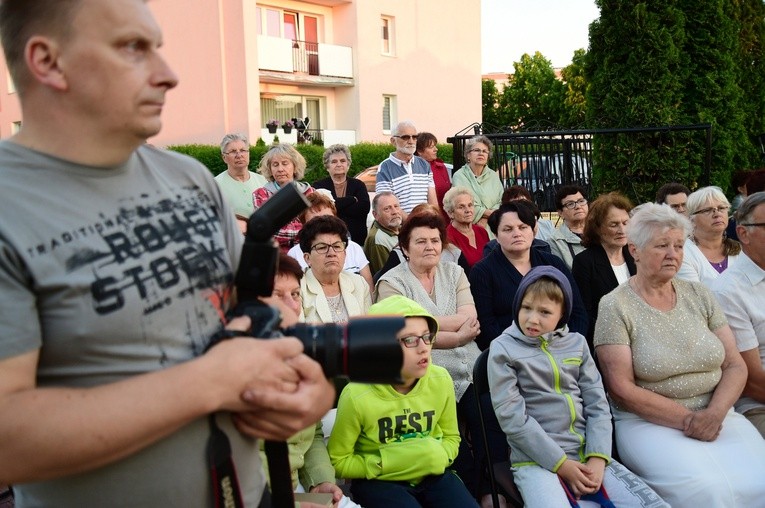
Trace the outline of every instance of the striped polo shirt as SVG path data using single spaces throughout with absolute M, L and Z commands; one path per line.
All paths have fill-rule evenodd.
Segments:
M 429 163 L 418 156 L 414 156 L 409 163 L 405 163 L 392 154 L 380 164 L 376 177 L 375 192 L 392 191 L 399 200 L 401 209 L 408 214 L 416 205 L 427 202 L 428 189 L 435 187 L 433 178 Z

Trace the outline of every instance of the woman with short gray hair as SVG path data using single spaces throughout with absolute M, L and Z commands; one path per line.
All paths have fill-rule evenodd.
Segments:
M 450 189 L 444 196 L 443 204 L 444 210 L 451 220 L 446 230 L 449 241 L 461 250 L 470 268 L 482 258 L 485 245 L 489 242 L 489 236 L 485 229 L 473 224 L 474 213 L 474 199 L 470 189 L 459 186 Z
M 733 334 L 717 301 L 703 284 L 675 278 L 683 261 L 684 246 L 690 226 L 687 219 L 666 205 L 643 204 L 631 218 L 627 232 L 630 252 L 636 262 L 636 274 L 601 299 L 595 330 L 594 342 L 605 385 L 611 399 L 617 449 L 624 464 L 641 477 L 666 501 L 676 508 L 703 506 L 757 506 L 765 496 L 765 442 L 751 423 L 731 409 L 743 389 L 747 374 L 746 366 L 736 348 Z
M 720 188 L 715 186 L 707 186 L 699 189 L 689 195 L 687 201 L 687 211 L 693 227 L 691 234 L 685 245 L 685 252 L 683 264 L 677 276 L 682 279 L 701 282 L 708 286 L 725 270 L 736 263 L 741 250 L 739 242 L 726 237 L 726 229 L 728 225 L 728 212 L 730 208 L 730 203 Z
M 365 242 L 368 232 L 366 223 L 370 208 L 369 195 L 363 182 L 355 178 L 348 177 L 348 173 L 352 160 L 349 148 L 343 144 L 335 144 L 326 148 L 323 155 L 323 164 L 329 175 L 328 177 L 315 181 L 313 185 L 315 189 L 325 189 L 330 192 L 334 200 L 337 211 L 337 216 L 345 222 L 347 226 L 353 241 L 361 245 Z
M 488 219 L 501 203 L 501 199 L 504 189 L 497 173 L 488 167 L 488 163 L 491 157 L 493 146 L 491 141 L 485 136 L 480 135 L 470 138 L 465 145 L 465 156 L 466 164 L 453 175 L 453 186 L 462 186 L 468 188 L 473 193 L 475 213 L 473 223 L 485 228 L 492 238 L 488 225 Z

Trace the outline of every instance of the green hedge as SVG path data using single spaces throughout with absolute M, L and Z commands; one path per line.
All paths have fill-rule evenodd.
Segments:
M 387 143 L 360 143 L 350 146 L 352 164 L 348 174 L 353 176 L 367 168 L 378 164 L 388 157 L 392 150 L 392 146 Z M 186 145 L 170 145 L 167 149 L 185 154 L 199 161 L 204 165 L 215 175 L 225 171 L 226 166 L 222 159 L 219 146 L 215 145 L 190 144 Z M 321 146 L 303 144 L 294 146 L 305 159 L 307 164 L 306 174 L 304 180 L 311 183 L 328 175 L 324 169 L 322 159 L 325 148 Z M 261 159 L 268 149 L 268 146 L 256 144 L 250 147 L 250 170 L 256 171 Z M 448 163 L 452 163 L 452 146 L 447 144 L 438 144 L 439 157 Z

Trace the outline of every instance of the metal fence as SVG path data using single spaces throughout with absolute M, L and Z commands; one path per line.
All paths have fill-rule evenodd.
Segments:
M 496 133 L 484 134 L 494 145 L 490 166 L 498 172 L 504 187 L 512 185 L 522 185 L 528 189 L 541 212 L 555 211 L 555 194 L 562 185 L 579 184 L 585 189 L 592 198 L 593 154 L 593 140 L 597 136 L 632 135 L 647 133 L 666 133 L 680 131 L 700 131 L 704 136 L 706 150 L 701 178 L 705 185 L 709 182 L 711 163 L 711 124 L 650 128 L 602 129 L 557 131 Z M 462 133 L 446 139 L 452 144 L 454 168 L 459 170 L 465 163 L 464 152 L 465 142 L 481 131 L 481 124 L 473 124 L 466 129 L 470 133 Z M 632 195 L 636 202 L 646 201 L 646 196 Z M 628 194 L 638 194 L 627 189 L 619 189 Z

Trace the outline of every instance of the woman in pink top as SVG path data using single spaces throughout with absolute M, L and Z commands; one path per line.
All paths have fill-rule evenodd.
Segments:
M 437 199 L 444 220 L 448 224 L 449 218 L 445 212 L 443 203 L 445 194 L 452 187 L 451 176 L 443 160 L 439 159 L 437 155 L 438 150 L 437 145 L 437 138 L 432 134 L 427 132 L 423 132 L 418 134 L 415 154 L 422 158 L 430 164 L 436 191 Z

